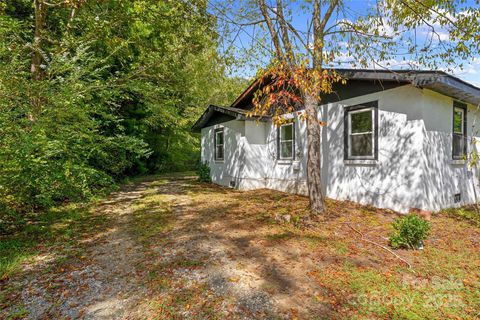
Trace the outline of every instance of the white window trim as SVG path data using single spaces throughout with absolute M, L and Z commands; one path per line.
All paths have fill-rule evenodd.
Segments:
M 347 111 L 348 115 L 347 120 L 348 118 L 348 159 L 355 160 L 355 159 L 360 160 L 375 160 L 375 146 L 376 148 L 375 141 L 375 108 L 371 107 L 364 108 L 350 111 Z M 351 155 L 352 142 L 351 141 L 351 136 L 356 135 L 363 135 L 365 134 L 371 134 L 372 138 L 372 147 L 371 151 L 372 155 L 370 156 L 355 156 Z M 366 112 L 367 111 L 371 111 L 372 123 L 372 131 L 359 133 L 352 133 L 351 114 L 360 113 Z
M 378 160 L 372 159 L 351 159 L 347 160 L 344 160 L 344 164 L 347 165 L 374 165 L 378 164 Z
M 450 161 L 450 164 L 453 165 L 463 165 L 467 164 L 467 161 L 463 159 L 454 159 Z
M 225 150 L 224 145 L 225 139 L 224 128 L 216 128 L 214 131 L 214 161 L 219 162 L 224 162 L 225 154 Z M 223 151 L 223 153 L 222 151 L 223 157 L 222 158 L 218 158 L 217 155 L 217 147 L 218 147 L 221 146 Z M 218 141 L 217 134 L 221 134 L 223 136 L 222 139 L 223 142 L 220 144 L 216 141 Z
M 278 141 L 279 147 L 278 145 L 279 151 L 279 160 L 294 160 L 294 156 L 295 150 L 294 151 L 295 145 L 294 147 L 295 135 L 295 129 L 293 121 L 292 123 L 290 123 L 284 124 L 279 127 L 279 133 L 278 131 L 279 137 Z M 290 142 L 292 147 L 292 155 L 289 157 L 282 157 L 282 142 Z M 282 140 L 281 133 L 282 127 L 292 126 L 292 139 L 288 140 Z

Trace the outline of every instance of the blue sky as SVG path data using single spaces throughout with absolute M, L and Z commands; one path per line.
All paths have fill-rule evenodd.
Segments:
M 265 44 L 250 52 L 248 51 L 254 42 L 258 45 L 253 39 L 253 35 L 259 34 L 259 27 L 245 26 L 240 27 L 230 24 L 228 32 L 220 26 L 219 33 L 228 36 L 224 44 L 227 47 L 236 49 L 235 56 L 238 62 L 247 57 L 248 62 L 235 71 L 233 71 L 233 74 L 245 77 L 253 77 L 258 66 L 265 65 L 268 61 L 268 51 L 266 47 L 270 45 L 268 40 Z M 210 11 L 215 14 L 220 7 L 234 9 L 234 13 L 227 14 L 223 20 L 223 25 L 228 24 L 228 19 L 237 22 L 243 22 L 255 18 L 241 19 L 238 14 L 258 14 L 256 7 L 248 7 L 245 0 L 234 1 L 230 3 L 226 1 L 216 0 L 218 1 L 210 0 Z M 480 54 L 468 61 L 464 61 L 457 60 L 457 64 L 449 67 L 452 69 L 451 73 L 462 79 L 480 87 Z M 376 1 L 369 0 L 363 1 L 351 1 L 345 0 L 345 9 L 335 15 L 331 20 L 334 21 L 344 19 L 354 20 L 356 17 L 364 15 L 366 11 L 372 8 L 376 5 Z M 301 8 L 304 1 L 293 1 L 289 6 L 291 9 L 291 22 L 294 27 L 301 31 L 306 31 L 311 20 L 310 5 L 305 8 Z M 439 39 L 448 42 L 448 33 L 438 27 L 434 38 L 432 35 L 430 28 L 426 25 L 419 28 L 415 34 L 415 41 L 426 41 L 431 38 Z M 390 69 L 410 68 L 406 63 L 415 64 L 415 57 L 410 55 L 404 60 L 405 54 L 388 60 Z M 346 67 L 351 67 L 352 58 L 342 54 L 336 58 L 339 63 L 337 66 Z M 468 1 L 460 7 L 470 6 L 479 7 L 474 1 Z M 387 24 L 384 29 L 386 34 L 392 31 Z M 458 67 L 463 61 L 464 67 L 463 70 Z M 373 64 L 371 68 L 377 68 Z

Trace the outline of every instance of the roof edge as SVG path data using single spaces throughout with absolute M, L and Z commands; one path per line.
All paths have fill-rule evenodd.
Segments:
M 201 129 L 205 127 L 205 126 L 213 115 L 217 112 L 232 116 L 237 120 L 251 120 L 266 121 L 272 117 L 268 116 L 254 116 L 256 115 L 251 116 L 246 114 L 250 111 L 231 107 L 209 105 L 209 106 L 195 123 L 191 128 L 191 132 L 200 132 Z
M 470 83 L 444 71 L 438 70 L 415 70 L 411 69 L 389 70 L 366 69 L 328 68 L 328 70 L 332 70 L 349 80 L 362 80 L 391 82 L 391 81 L 408 83 L 414 86 L 425 87 L 456 99 L 467 99 L 463 102 L 474 104 L 480 104 L 480 88 Z M 255 79 L 239 97 L 229 106 L 235 108 L 245 99 L 252 94 L 252 91 L 257 90 L 263 81 L 268 81 L 268 77 L 264 74 L 262 77 Z M 435 81 L 444 86 L 435 85 Z M 444 89 L 448 86 L 448 91 Z

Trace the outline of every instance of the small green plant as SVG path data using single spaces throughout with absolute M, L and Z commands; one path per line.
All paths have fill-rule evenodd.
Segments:
M 458 208 L 451 208 L 443 210 L 444 211 L 441 212 L 446 214 L 450 217 L 459 220 L 463 220 L 468 222 L 469 223 L 477 226 L 480 227 L 480 214 L 477 205 L 472 205 L 470 206 Z
M 393 223 L 393 227 L 395 231 L 390 235 L 390 245 L 394 248 L 398 248 L 417 249 L 423 247 L 423 242 L 427 237 L 430 230 L 430 226 L 429 222 L 418 216 L 414 214 L 410 214 L 403 217 L 396 219 Z
M 210 169 L 210 168 L 207 162 L 204 162 L 199 164 L 197 171 L 199 179 L 199 181 L 204 182 L 211 182 Z
M 293 214 L 291 218 L 291 221 L 294 227 L 297 228 L 301 228 L 302 226 L 302 217 L 299 215 Z

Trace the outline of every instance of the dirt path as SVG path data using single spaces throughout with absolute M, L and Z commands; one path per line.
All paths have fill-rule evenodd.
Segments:
M 100 204 L 96 210 L 96 214 L 108 215 L 108 223 L 96 232 L 94 237 L 82 239 L 78 242 L 85 250 L 79 259 L 73 259 L 60 268 L 53 271 L 33 275 L 24 282 L 21 298 L 30 318 L 35 319 L 41 318 L 90 319 L 118 319 L 133 311 L 137 303 L 145 293 L 145 289 L 140 280 L 141 275 L 137 269 L 138 263 L 144 259 L 143 252 L 128 231 L 132 212 L 132 204 L 142 197 L 145 186 L 139 186 L 133 189 L 129 188 L 111 195 L 108 200 Z
M 128 187 L 113 194 L 93 209 L 95 214 L 107 217 L 106 222 L 92 230 L 91 236 L 79 238 L 77 245 L 81 253 L 65 259 L 61 264 L 58 259 L 48 259 L 55 252 L 49 252 L 36 259 L 37 263 L 24 266 L 27 276 L 17 281 L 16 286 L 21 288 L 21 304 L 25 310 L 20 317 L 32 319 L 132 319 L 157 318 L 161 319 L 180 318 L 200 319 L 225 317 L 243 319 L 270 318 L 281 314 L 285 317 L 290 317 L 292 308 L 305 306 L 303 295 L 310 297 L 320 288 L 315 286 L 294 262 L 300 255 L 300 251 L 290 247 L 278 248 L 265 246 L 264 230 L 255 230 L 256 220 L 263 216 L 241 218 L 235 214 L 239 193 L 226 189 L 211 187 L 206 189 L 191 178 L 148 180 Z M 301 268 L 315 262 L 303 259 Z M 230 202 L 237 202 L 228 208 Z
M 176 223 L 170 234 L 168 249 L 163 251 L 164 257 L 169 256 L 173 259 L 181 259 L 192 264 L 198 263 L 199 267 L 182 269 L 177 270 L 186 281 L 182 282 L 184 286 L 197 286 L 200 282 L 215 296 L 221 298 L 222 302 L 216 308 L 222 316 L 245 319 L 272 318 L 295 318 L 297 308 L 305 310 L 311 307 L 309 301 L 321 287 L 315 284 L 306 273 L 305 267 L 315 268 L 315 262 L 309 257 L 303 257 L 300 248 L 287 246 L 271 246 L 267 240 L 269 225 L 265 226 L 263 215 L 236 215 L 236 207 L 242 202 L 237 196 L 249 196 L 232 190 L 218 188 L 215 192 L 193 196 L 177 196 L 173 208 Z M 319 315 L 326 315 L 325 311 L 317 302 L 315 310 L 309 310 Z M 186 189 L 197 191 L 195 187 L 186 185 Z M 228 202 L 232 202 L 231 208 Z
M 478 257 L 478 230 L 462 222 L 463 238 L 450 241 L 447 235 L 454 234 L 455 221 L 439 216 L 434 225 L 434 235 L 424 252 L 401 251 L 402 255 L 416 266 L 417 276 L 413 277 L 410 270 L 401 267 L 395 257 L 357 240 L 345 223 L 354 224 L 372 239 L 380 243 L 385 242 L 389 224 L 394 218 L 392 213 L 348 203 L 332 202 L 330 211 L 336 213 L 315 222 L 296 225 L 295 218 L 304 215 L 307 199 L 268 190 L 244 192 L 196 182 L 193 177 L 173 176 L 147 179 L 125 187 L 90 209 L 92 218 L 102 218 L 100 223 L 86 223 L 85 231 L 63 246 L 49 246 L 24 267 L 24 271 L 7 282 L 0 293 L 0 318 L 26 319 L 332 319 L 356 317 L 358 308 L 363 308 L 361 319 L 392 318 L 396 311 L 377 297 L 384 290 L 392 290 L 393 294 L 411 296 L 423 290 L 416 304 L 398 304 L 410 313 L 411 309 L 420 314 L 438 315 L 438 307 L 423 304 L 443 291 L 437 282 L 451 283 L 454 275 L 463 282 L 447 292 L 454 302 L 463 302 L 448 307 L 461 315 L 465 312 L 474 315 L 478 304 L 478 259 L 465 260 L 464 255 Z M 432 264 L 440 258 L 456 259 L 441 270 Z M 289 223 L 276 221 L 278 216 L 292 216 Z M 435 270 L 435 282 L 431 278 L 431 270 Z M 467 279 L 461 270 L 469 274 Z

